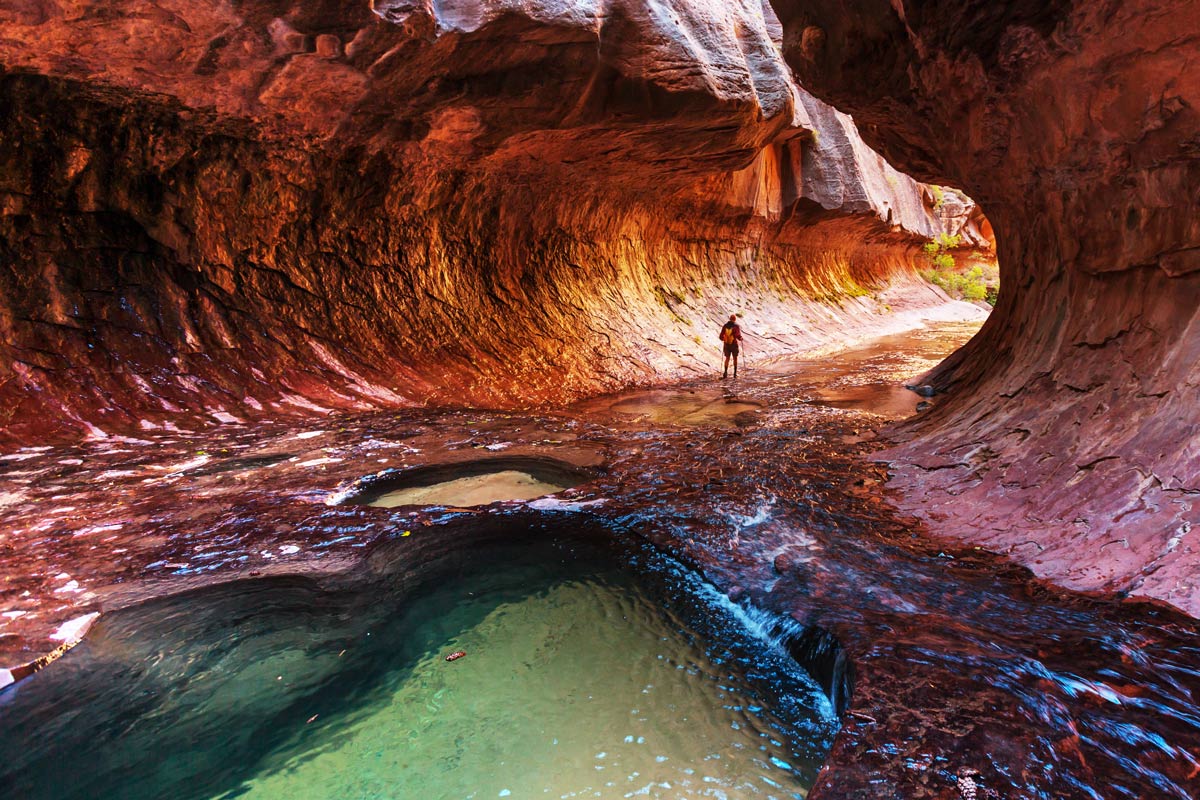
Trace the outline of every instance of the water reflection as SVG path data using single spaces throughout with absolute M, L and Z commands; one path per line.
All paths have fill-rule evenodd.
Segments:
M 657 390 L 633 394 L 609 405 L 611 411 L 636 417 L 648 423 L 674 425 L 689 427 L 734 427 L 747 424 L 762 407 L 760 403 L 717 388 L 704 387 L 681 390 Z

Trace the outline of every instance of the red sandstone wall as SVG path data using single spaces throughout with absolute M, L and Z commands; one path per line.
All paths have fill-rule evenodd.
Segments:
M 999 305 L 979 337 L 932 374 L 931 383 L 950 392 L 935 413 L 896 433 L 901 445 L 887 453 L 908 507 L 946 533 L 1011 554 L 1040 573 L 1078 588 L 1115 590 L 1158 597 L 1200 614 L 1196 499 L 1200 489 L 1200 121 L 1200 5 L 1187 1 L 955 3 L 775 1 L 785 26 L 785 53 L 808 87 L 855 115 L 868 140 L 913 175 L 961 186 L 979 201 L 994 225 L 1003 282 Z
M 864 145 L 850 121 L 797 88 L 777 49 L 778 28 L 762 7 L 703 3 L 673 21 L 632 2 L 599 17 L 590 6 L 445 4 L 442 20 L 389 8 L 365 15 L 355 8 L 176 5 L 133 3 L 10 8 L 0 42 L 6 115 L 0 146 L 0 395 L 5 439 L 19 441 L 247 419 L 262 415 L 421 404 L 524 405 L 559 401 L 711 368 L 713 330 L 730 310 L 745 310 L 758 354 L 768 355 L 852 335 L 862 318 L 887 311 L 868 296 L 894 280 L 909 281 L 921 236 L 971 226 L 968 209 L 952 220 L 933 216 L 925 192 Z M 833 319 L 814 303 L 841 297 Z

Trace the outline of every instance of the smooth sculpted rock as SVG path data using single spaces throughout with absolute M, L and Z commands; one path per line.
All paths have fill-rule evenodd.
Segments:
M 937 305 L 946 299 L 915 278 L 925 237 L 962 229 L 965 220 L 933 213 L 927 189 L 894 170 L 862 143 L 850 120 L 799 89 L 781 55 L 781 27 L 766 4 L 694 2 L 515 2 L 352 4 L 117 3 L 4 11 L 0 51 L 0 298 L 0 441 L 24 442 L 405 405 L 517 407 L 557 402 L 712 370 L 713 322 L 742 309 L 756 354 L 765 357 L 852 339 L 894 318 L 893 309 Z
M 221 114 L 256 119 L 278 133 L 300 132 L 354 139 L 382 147 L 389 141 L 415 138 L 395 118 L 423 116 L 424 138 L 446 141 L 492 140 L 553 125 L 582 126 L 618 116 L 693 117 L 706 131 L 710 147 L 754 148 L 791 120 L 794 103 L 791 73 L 778 52 L 779 23 L 762 2 L 640 2 L 468 0 L 432 3 L 386 0 L 376 3 L 178 3 L 131 0 L 124 2 L 66 8 L 47 3 L 34 9 L 8 11 L 0 57 L 5 66 L 168 94 L 193 107 L 214 107 Z M 515 109 L 493 101 L 520 93 L 527 101 Z M 553 73 L 559 85 L 532 86 Z M 458 155 L 469 159 L 480 154 L 469 147 Z
M 995 312 L 978 338 L 932 373 L 927 382 L 948 393 L 937 409 L 896 433 L 900 446 L 883 454 L 911 498 L 906 505 L 946 534 L 1012 555 L 1039 573 L 1076 588 L 1148 595 L 1200 615 L 1200 562 L 1195 501 L 1200 486 L 1200 205 L 1200 6 L 1187 0 L 1130 0 L 1112 3 L 1034 2 L 932 4 L 883 0 L 775 0 L 784 28 L 784 53 L 809 89 L 854 115 L 867 139 L 899 167 L 925 179 L 964 187 L 994 222 L 1004 288 Z

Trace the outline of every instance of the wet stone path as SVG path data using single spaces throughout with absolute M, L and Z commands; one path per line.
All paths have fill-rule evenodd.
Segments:
M 997 554 L 940 544 L 894 510 L 885 493 L 886 470 L 867 460 L 880 425 L 911 412 L 922 399 L 901 384 L 932 365 L 971 333 L 966 327 L 949 326 L 895 337 L 818 362 L 747 364 L 737 381 L 710 380 L 596 400 L 563 411 L 532 414 L 412 411 L 218 429 L 20 450 L 0 460 L 0 609 L 0 660 L 19 679 L 32 664 L 76 641 L 96 613 L 200 585 L 257 575 L 337 573 L 359 562 L 380 543 L 443 536 L 480 518 L 599 522 L 618 536 L 639 536 L 693 567 L 734 600 L 784 614 L 829 636 L 811 636 L 810 650 L 840 646 L 845 657 L 824 681 L 850 688 L 841 731 L 810 798 L 1194 798 L 1200 796 L 1200 625 L 1169 610 L 1081 596 L 1047 586 Z M 363 490 L 415 468 L 464 463 L 486 458 L 558 462 L 595 477 L 548 498 L 473 506 L 379 508 L 344 502 Z

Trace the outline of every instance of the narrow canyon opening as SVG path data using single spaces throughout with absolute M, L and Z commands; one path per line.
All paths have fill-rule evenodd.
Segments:
M 198 797 L 293 794 L 293 779 L 318 796 L 517 796 L 587 787 L 603 796 L 804 796 L 818 798 L 1193 797 L 1200 793 L 1198 683 L 1200 421 L 1200 7 L 1192 0 L 1037 1 L 757 0 L 214 2 L 29 0 L 0 8 L 0 623 L 0 706 L 39 721 L 38 767 L 15 715 L 0 716 L 4 789 L 84 796 L 139 750 L 149 797 L 178 782 Z M 679 748 L 593 787 L 579 772 L 603 772 L 628 744 L 610 725 L 572 756 L 508 754 L 545 781 L 518 789 L 457 768 L 470 713 L 447 721 L 423 685 L 495 694 L 531 657 L 505 644 L 588 621 L 542 660 L 576 676 L 590 664 L 621 685 L 625 640 L 603 638 L 618 616 L 681 636 L 691 655 L 657 653 L 701 684 L 748 679 L 735 701 L 709 695 L 691 713 L 734 736 L 708 753 L 700 725 L 661 730 Z M 558 577 L 520 572 L 489 609 L 537 618 L 445 661 L 453 635 L 423 649 L 415 685 L 395 689 L 383 718 L 348 696 L 413 665 L 386 661 L 424 633 L 392 627 L 388 647 L 364 641 L 372 625 L 405 613 L 395 577 L 419 564 L 481 556 L 476 568 L 418 616 L 455 619 L 493 577 L 471 530 L 544 554 L 538 541 L 591 532 L 629 564 L 661 557 L 703 590 L 687 616 L 657 589 L 639 601 L 572 593 L 592 580 L 587 557 Z M 285 729 L 210 785 L 154 763 L 154 709 L 121 717 L 122 691 L 170 704 L 228 664 L 250 677 L 281 637 L 313 692 L 213 700 L 223 713 L 189 720 L 170 736 L 279 722 Z M 808 687 L 763 691 L 755 676 L 787 655 L 826 700 L 799 709 Z M 767 635 L 768 648 L 714 656 L 724 639 L 703 621 L 728 616 Z M 453 754 L 390 737 L 414 717 L 436 724 Z M 520 705 L 529 685 L 487 712 L 534 729 L 550 710 Z M 351 729 L 368 717 L 392 770 L 374 773 Z M 52 769 L 79 737 L 103 743 L 82 775 Z M 282 608 L 333 616 L 311 638 L 270 616 Z M 760 770 L 745 782 L 700 769 L 715 752 Z M 55 709 L 77 686 L 90 693 L 86 723 Z M 178 643 L 155 655 L 148 636 L 159 629 Z M 357 672 L 345 688 L 332 652 Z M 201 666 L 167 675 L 171 658 Z

